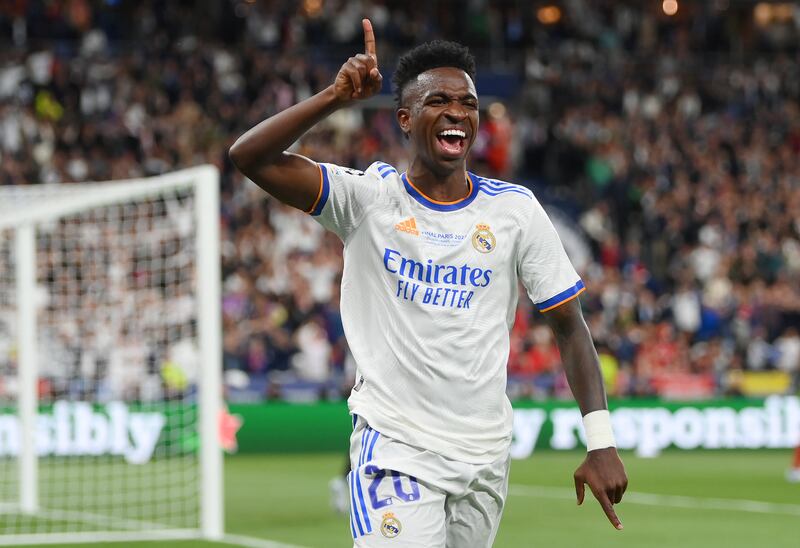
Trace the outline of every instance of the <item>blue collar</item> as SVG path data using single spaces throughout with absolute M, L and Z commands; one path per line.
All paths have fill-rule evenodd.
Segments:
M 430 209 L 437 211 L 453 211 L 461 209 L 469 205 L 476 197 L 478 193 L 478 183 L 474 182 L 479 179 L 470 172 L 466 172 L 467 181 L 470 187 L 469 194 L 463 198 L 450 202 L 443 202 L 434 200 L 428 197 L 411 182 L 405 172 L 401 176 L 404 186 L 409 195 L 422 205 Z

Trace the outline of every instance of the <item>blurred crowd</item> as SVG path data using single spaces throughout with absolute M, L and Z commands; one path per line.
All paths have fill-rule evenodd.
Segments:
M 222 172 L 223 335 L 225 376 L 230 395 L 241 400 L 342 398 L 348 393 L 354 371 L 338 313 L 341 243 L 308 217 L 276 202 L 235 171 L 225 153 L 234 140 L 252 125 L 329 85 L 340 64 L 363 47 L 360 18 L 373 19 L 385 81 L 398 54 L 424 39 L 443 37 L 469 44 L 479 61 L 479 82 L 493 80 L 482 102 L 482 129 L 469 167 L 476 172 L 529 186 L 554 215 L 566 220 L 592 255 L 578 266 L 589 290 L 581 298 L 611 395 L 698 397 L 747 392 L 744 380 L 749 372 L 776 371 L 795 381 L 800 373 L 800 110 L 800 9 L 757 14 L 752 4 L 723 1 L 681 3 L 674 17 L 663 13 L 661 3 L 567 0 L 546 6 L 520 1 L 423 2 L 306 0 L 302 2 L 15 0 L 0 9 L 0 186 L 143 177 L 208 162 Z M 362 108 L 338 112 L 296 144 L 296 151 L 315 159 L 363 169 L 377 159 L 405 169 L 405 152 L 388 91 Z M 561 396 L 569 392 L 552 335 L 524 295 L 519 304 L 509 361 L 509 393 L 514 398 Z

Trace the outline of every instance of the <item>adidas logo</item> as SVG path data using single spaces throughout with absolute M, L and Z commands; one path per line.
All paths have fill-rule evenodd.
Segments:
M 400 222 L 395 225 L 395 229 L 401 232 L 405 232 L 416 236 L 420 235 L 416 225 L 416 221 L 414 217 L 408 219 Z

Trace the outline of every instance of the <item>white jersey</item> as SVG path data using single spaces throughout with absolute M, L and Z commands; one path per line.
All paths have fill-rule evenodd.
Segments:
M 470 192 L 464 199 L 447 203 L 431 200 L 391 166 L 377 161 L 366 172 L 320 163 L 320 194 L 310 213 L 344 241 L 344 268 L 341 292 L 341 313 L 346 337 L 357 366 L 356 382 L 348 402 L 351 413 L 362 416 L 372 428 L 390 437 L 458 461 L 477 464 L 495 462 L 507 452 L 511 441 L 512 409 L 505 392 L 510 330 L 518 298 L 518 280 L 522 282 L 532 300 L 542 312 L 574 298 L 585 288 L 566 255 L 556 231 L 531 191 L 521 186 L 466 174 Z

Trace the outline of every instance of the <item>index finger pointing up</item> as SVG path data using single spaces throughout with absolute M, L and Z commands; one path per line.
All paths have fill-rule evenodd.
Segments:
M 377 62 L 377 57 L 376 53 L 375 40 L 373 29 L 370 20 L 365 18 L 362 22 L 364 32 L 365 48 L 365 53 L 371 57 Z

